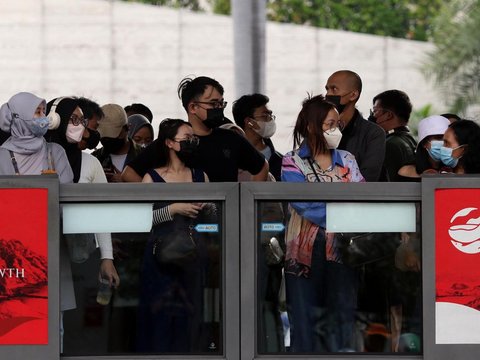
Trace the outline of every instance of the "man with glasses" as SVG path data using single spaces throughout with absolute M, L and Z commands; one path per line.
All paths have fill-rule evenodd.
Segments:
M 218 81 L 208 77 L 202 76 L 195 78 L 186 78 L 181 81 L 178 87 L 178 94 L 187 113 L 189 122 L 192 126 L 194 134 L 199 137 L 199 146 L 191 165 L 202 168 L 208 176 L 211 182 L 219 182 L 238 181 L 238 169 L 248 170 L 253 175 L 252 179 L 256 181 L 263 181 L 267 179 L 269 167 L 265 159 L 247 140 L 237 133 L 217 127 L 228 121 L 224 118 L 223 111 L 227 104 L 223 96 L 224 89 Z M 128 164 L 122 175 L 123 180 L 129 182 L 140 182 L 149 168 L 154 168 L 159 155 L 158 138 L 143 151 L 138 157 Z
M 275 116 L 267 106 L 269 98 L 262 94 L 253 94 L 249 95 L 244 95 L 234 102 L 232 110 L 235 123 L 244 130 L 246 138 L 256 149 L 264 155 L 269 164 L 270 172 L 278 182 L 280 179 L 282 155 L 275 150 L 271 138 L 275 133 L 276 129 Z
M 409 118 L 412 110 L 412 105 L 408 96 L 405 92 L 398 90 L 389 90 L 379 94 L 373 98 L 373 107 L 369 119 L 381 127 L 386 133 L 386 145 L 384 165 L 380 180 L 383 181 L 401 181 L 402 179 L 398 173 L 399 169 L 403 166 L 415 163 L 415 151 L 417 144 L 410 132 L 408 125 Z
M 325 86 L 326 92 L 326 99 L 334 103 L 340 115 L 341 127 L 343 127 L 342 134 L 342 138 L 338 148 L 352 153 L 355 157 L 360 170 L 366 181 L 378 181 L 380 176 L 385 153 L 385 132 L 378 126 L 371 122 L 366 121 L 355 106 L 360 96 L 362 89 L 362 81 L 358 74 L 352 71 L 346 70 L 341 70 L 334 73 L 329 77 Z

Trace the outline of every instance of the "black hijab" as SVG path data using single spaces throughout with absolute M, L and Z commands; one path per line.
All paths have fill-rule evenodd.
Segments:
M 62 146 L 65 150 L 66 154 L 74 175 L 73 182 L 78 183 L 80 176 L 82 155 L 77 143 L 69 143 L 66 138 L 66 131 L 71 116 L 78 105 L 78 100 L 70 97 L 65 97 L 59 102 L 54 110 L 60 117 L 60 126 L 56 129 L 47 131 L 45 135 L 46 140 L 50 142 L 54 142 Z M 47 115 L 49 115 L 53 104 L 56 99 L 54 99 L 47 103 Z

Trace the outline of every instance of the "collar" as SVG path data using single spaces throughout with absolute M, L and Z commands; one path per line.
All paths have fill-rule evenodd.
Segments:
M 337 149 L 331 149 L 332 161 L 332 165 L 340 165 L 338 166 L 344 167 L 344 165 L 341 154 Z M 298 156 L 303 159 L 310 158 L 311 158 L 311 153 L 305 141 L 301 144 L 301 145 L 298 150 Z
M 395 133 L 399 133 L 404 132 L 409 133 L 410 131 L 408 127 L 409 126 L 403 125 L 393 129 L 392 129 L 387 132 L 387 136 L 388 135 Z
M 355 128 L 358 126 L 359 122 L 364 121 L 362 116 L 358 110 L 356 108 L 353 116 L 346 127 L 342 130 L 342 138 L 339 145 L 339 149 L 346 149 L 347 145 L 351 138 L 355 137 Z

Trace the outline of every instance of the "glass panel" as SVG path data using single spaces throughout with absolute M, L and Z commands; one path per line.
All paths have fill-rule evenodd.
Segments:
M 207 202 L 196 219 L 174 215 L 173 221 L 167 220 L 153 227 L 151 231 L 137 233 L 115 232 L 108 234 L 67 234 L 63 236 L 69 252 L 62 256 L 70 267 L 61 273 L 66 282 L 73 280 L 76 304 L 73 309 L 64 311 L 63 320 L 64 329 L 63 348 L 64 355 L 163 354 L 189 355 L 198 354 L 223 355 L 222 257 L 223 222 L 223 206 L 221 202 Z M 110 235 L 113 245 L 114 263 L 120 279 L 120 284 L 117 289 L 113 289 L 110 301 L 99 298 L 99 282 L 98 277 L 100 266 L 108 266 L 108 261 L 100 261 L 100 251 L 95 248 L 95 237 L 102 239 Z M 154 210 L 163 209 L 168 203 L 155 203 Z M 62 292 L 62 301 L 68 298 L 66 293 Z M 182 207 L 187 203 L 175 203 Z M 69 268 L 73 271 L 69 279 Z
M 326 229 L 330 232 L 415 232 L 416 226 L 416 215 L 415 204 L 411 203 L 345 203 L 326 203 Z
M 149 232 L 152 222 L 152 204 L 144 203 L 135 204 L 129 203 L 88 204 L 83 203 L 81 204 L 66 204 L 62 205 L 63 222 L 63 233 L 68 234 L 118 232 Z
M 345 352 L 410 353 L 421 353 L 422 326 L 421 257 L 421 232 L 420 205 L 414 203 L 394 204 L 407 211 L 398 212 L 397 216 L 413 215 L 415 219 L 414 225 L 400 228 L 407 231 L 399 232 L 397 226 L 391 231 L 376 232 L 379 227 L 372 226 L 373 231 L 333 233 L 325 230 L 329 215 L 343 218 L 331 221 L 343 229 L 347 229 L 342 222 L 353 222 L 353 214 L 337 212 L 345 203 L 329 203 L 326 210 L 325 203 L 314 202 L 284 203 L 262 201 L 257 203 L 258 254 L 257 259 L 257 349 L 260 354 L 285 353 L 341 353 Z M 350 203 L 347 209 L 355 209 L 355 214 L 371 211 L 378 213 L 386 209 L 386 203 Z M 328 207 L 332 205 L 336 212 L 328 213 Z M 384 217 L 379 217 L 379 221 L 384 221 Z

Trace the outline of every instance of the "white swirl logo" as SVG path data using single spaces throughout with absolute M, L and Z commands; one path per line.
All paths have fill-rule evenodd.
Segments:
M 479 209 L 470 206 L 469 208 L 465 208 L 459 211 L 451 218 L 450 222 L 451 224 L 458 219 L 458 225 L 451 225 L 448 231 L 453 245 L 461 252 L 469 254 L 475 254 L 480 252 L 480 217 L 472 217 L 472 212 Z M 470 213 L 471 215 L 467 218 Z

